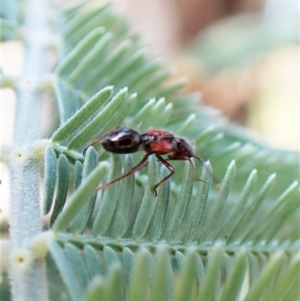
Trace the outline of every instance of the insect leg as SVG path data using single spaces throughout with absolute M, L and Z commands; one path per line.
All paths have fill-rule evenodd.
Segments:
M 196 171 L 195 167 L 190 159 L 191 158 L 187 156 L 183 156 L 181 155 L 176 154 L 172 156 L 169 155 L 169 159 L 166 160 L 183 161 L 189 161 L 190 166 L 193 172 L 193 180 L 205 182 L 206 181 L 204 181 L 200 179 L 199 178 Z
M 154 189 L 155 196 L 157 196 L 157 192 L 156 189 L 164 182 L 169 178 L 175 173 L 175 171 L 172 165 L 167 162 L 166 160 L 159 155 L 157 154 L 156 156 L 159 161 L 164 165 L 166 166 L 166 167 L 170 172 L 170 174 L 168 175 L 159 182 L 155 184 Z
M 128 176 L 133 174 L 139 170 L 141 169 L 148 164 L 148 157 L 152 154 L 146 153 L 140 162 L 130 170 L 126 173 L 119 177 L 97 188 L 97 191 L 103 189 L 104 189 L 115 183 L 120 180 Z

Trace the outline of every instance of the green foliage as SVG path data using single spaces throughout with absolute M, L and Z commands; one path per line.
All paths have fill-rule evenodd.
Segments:
M 137 37 L 130 35 L 127 22 L 109 7 L 83 2 L 77 5 L 71 4 L 60 7 L 60 20 L 59 33 L 61 44 L 58 50 L 58 64 L 56 68 L 54 88 L 57 99 L 61 125 L 53 134 L 44 156 L 44 213 L 50 213 L 50 226 L 55 236 L 49 243 L 51 256 L 67 290 L 68 298 L 75 301 L 84 300 L 189 300 L 295 300 L 298 295 L 296 273 L 299 263 L 299 231 L 297 221 L 299 212 L 298 153 L 273 149 L 252 140 L 245 130 L 236 128 L 210 109 L 201 106 L 195 96 L 180 94 L 181 83 L 170 83 L 170 70 L 159 60 L 151 58 Z M 96 194 L 97 187 L 133 168 L 141 154 L 113 155 L 89 147 L 83 156 L 83 151 L 93 140 L 120 124 L 143 130 L 153 127 L 162 128 L 195 141 L 197 154 L 207 160 L 200 176 L 201 181 L 195 181 L 195 172 L 189 163 L 175 162 L 176 174 L 159 187 L 156 198 L 152 187 L 169 172 L 164 166 L 160 167 L 155 158 L 150 157 L 148 167 Z M 211 177 L 212 165 L 214 174 L 223 179 L 220 187 L 212 186 Z M 51 296 L 55 288 L 49 283 Z

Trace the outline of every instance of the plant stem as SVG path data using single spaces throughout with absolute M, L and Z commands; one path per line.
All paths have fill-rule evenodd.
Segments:
M 24 4 L 25 13 L 24 20 L 24 67 L 21 75 L 21 79 L 18 84 L 15 121 L 14 144 L 14 149 L 9 158 L 10 177 L 11 181 L 10 226 L 10 234 L 12 247 L 10 261 L 10 272 L 13 300 L 18 301 L 48 301 L 47 284 L 45 270 L 45 264 L 43 260 L 36 260 L 33 253 L 28 252 L 27 244 L 31 239 L 42 231 L 42 226 L 40 216 L 39 175 L 39 167 L 35 154 L 30 152 L 30 146 L 39 136 L 42 95 L 37 89 L 39 80 L 45 71 L 45 64 L 46 58 L 43 45 L 44 38 L 48 32 L 46 13 L 46 1 L 27 0 Z

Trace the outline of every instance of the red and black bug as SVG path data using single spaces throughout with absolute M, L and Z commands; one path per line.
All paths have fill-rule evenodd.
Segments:
M 130 128 L 124 127 L 118 127 L 99 138 L 95 140 L 82 152 L 85 153 L 88 147 L 100 142 L 106 151 L 118 154 L 129 154 L 141 150 L 146 152 L 145 154 L 139 163 L 126 173 L 119 177 L 99 187 L 97 191 L 106 188 L 116 182 L 138 171 L 148 164 L 148 157 L 154 155 L 170 172 L 166 177 L 154 185 L 154 192 L 157 197 L 157 188 L 175 173 L 175 170 L 172 165 L 163 158 L 162 155 L 167 155 L 168 160 L 182 160 L 191 162 L 191 158 L 195 158 L 205 167 L 206 167 L 203 160 L 195 155 L 191 146 L 185 139 L 178 137 L 167 131 L 156 129 L 148 130 L 140 133 Z M 213 179 L 217 184 L 219 182 L 216 177 L 212 174 Z

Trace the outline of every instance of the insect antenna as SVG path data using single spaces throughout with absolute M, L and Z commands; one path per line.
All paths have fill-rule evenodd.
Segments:
M 102 137 L 96 139 L 85 148 L 83 152 L 83 155 L 85 155 L 85 153 L 89 147 L 94 145 L 100 141 L 104 136 L 100 136 Z
M 220 181 L 218 179 L 207 166 L 205 163 L 205 161 L 201 159 L 201 158 L 194 155 L 192 157 L 196 158 L 206 170 L 212 177 L 213 181 L 216 183 L 214 184 L 220 185 Z
M 186 160 L 189 162 L 191 170 L 192 170 L 193 174 L 192 180 L 194 181 L 198 181 L 206 183 L 207 182 L 201 179 L 200 178 L 198 174 L 194 164 L 190 158 Z

